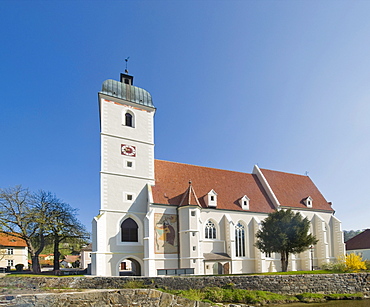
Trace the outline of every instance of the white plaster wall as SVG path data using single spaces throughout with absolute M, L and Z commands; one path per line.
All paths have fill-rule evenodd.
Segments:
M 358 254 L 362 256 L 362 260 L 370 260 L 370 249 L 360 249 L 358 250 L 352 250 L 346 251 L 346 253 L 347 255 L 353 253 Z
M 6 246 L 1 248 L 0 253 L 1 253 L 0 258 L 0 267 L 7 267 L 8 265 L 8 260 L 13 260 L 13 264 L 12 269 L 14 269 L 16 264 L 23 264 L 25 269 L 28 268 L 28 254 L 27 247 L 11 247 L 13 246 L 6 247 Z M 13 249 L 13 254 L 7 255 L 7 250 L 8 248 Z
M 153 121 L 154 109 L 139 105 L 126 101 L 100 94 L 101 108 L 101 133 L 106 134 L 120 136 L 125 138 L 149 143 L 153 143 L 154 138 L 153 127 Z M 124 126 L 124 115 L 127 109 L 134 114 L 135 128 Z

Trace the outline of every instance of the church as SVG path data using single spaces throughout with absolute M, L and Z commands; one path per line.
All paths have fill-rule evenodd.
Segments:
M 126 73 L 120 75 L 120 81 L 110 80 L 103 81 L 102 90 L 98 93 L 100 116 L 101 142 L 101 201 L 99 214 L 93 219 L 92 264 L 90 273 L 97 276 L 120 276 L 125 275 L 148 276 L 236 274 L 280 271 L 280 255 L 276 253 L 269 254 L 263 253 L 254 246 L 260 223 L 273 211 L 289 208 L 300 213 L 311 222 L 310 232 L 320 241 L 305 252 L 290 257 L 288 270 L 313 270 L 345 253 L 341 223 L 335 216 L 331 203 L 326 200 L 310 178 L 306 176 L 265 169 L 254 166 L 252 173 L 237 172 L 154 159 L 154 115 L 156 111 L 150 92 L 133 85 L 133 76 Z

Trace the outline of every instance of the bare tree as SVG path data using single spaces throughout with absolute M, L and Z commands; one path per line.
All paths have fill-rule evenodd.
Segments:
M 33 194 L 20 186 L 13 187 L 15 188 L 0 189 L 0 232 L 25 240 L 31 259 L 33 273 L 40 273 L 41 271 L 39 260 L 39 256 L 45 246 L 45 242 L 46 238 L 52 238 L 54 246 L 54 269 L 59 270 L 59 243 L 67 238 L 85 238 L 89 236 L 83 225 L 75 218 L 76 210 L 69 205 L 61 201 L 52 193 L 41 190 Z
M 68 239 L 79 239 L 83 240 L 89 238 L 89 234 L 86 230 L 84 226 L 79 221 L 76 217 L 77 213 L 77 210 L 73 208 L 68 204 L 56 199 L 51 208 L 49 216 L 48 234 L 53 242 L 54 250 L 54 263 L 53 261 L 54 270 L 60 270 L 60 254 L 59 247 L 60 243 Z
M 38 257 L 43 248 L 43 223 L 40 223 L 42 220 L 37 209 L 33 195 L 26 189 L 22 188 L 22 186 L 17 186 L 13 188 L 0 189 L 0 220 L 1 232 L 9 235 L 23 239 L 26 242 L 31 259 L 32 267 L 32 272 L 37 273 L 41 272 Z

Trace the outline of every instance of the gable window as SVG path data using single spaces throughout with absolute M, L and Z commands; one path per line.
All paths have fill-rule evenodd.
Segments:
M 308 196 L 308 197 L 304 199 L 304 201 L 305 205 L 309 208 L 312 208 L 312 204 L 313 200 L 311 196 Z
M 14 253 L 14 252 L 13 248 L 8 248 L 7 251 L 8 256 L 9 255 L 13 255 Z
M 208 239 L 216 239 L 216 228 L 213 222 L 209 220 L 206 224 L 205 227 L 205 238 Z
M 124 242 L 138 242 L 138 226 L 136 222 L 131 218 L 127 218 L 129 219 L 124 220 L 121 225 L 121 241 Z
M 132 113 L 128 112 L 125 113 L 124 123 L 125 121 L 125 126 L 134 127 L 134 118 Z
M 243 210 L 249 210 L 249 202 L 250 200 L 245 194 L 240 200 L 239 202 Z
M 245 229 L 243 225 L 239 222 L 235 227 L 235 237 L 236 255 L 238 257 L 245 257 Z
M 208 207 L 216 208 L 217 206 L 217 193 L 212 189 L 206 196 L 206 202 Z

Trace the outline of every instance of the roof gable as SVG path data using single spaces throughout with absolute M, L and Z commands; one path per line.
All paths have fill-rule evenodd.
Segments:
M 366 229 L 366 230 L 357 235 L 346 242 L 346 250 L 368 249 L 370 249 L 370 229 Z
M 313 200 L 310 209 L 317 210 L 321 210 L 334 211 L 331 206 L 331 203 L 328 203 L 321 193 L 309 177 L 307 176 L 300 175 L 282 172 L 264 169 L 260 169 L 266 179 L 277 199 L 282 207 L 289 207 L 303 209 L 307 209 L 305 201 L 309 196 Z

